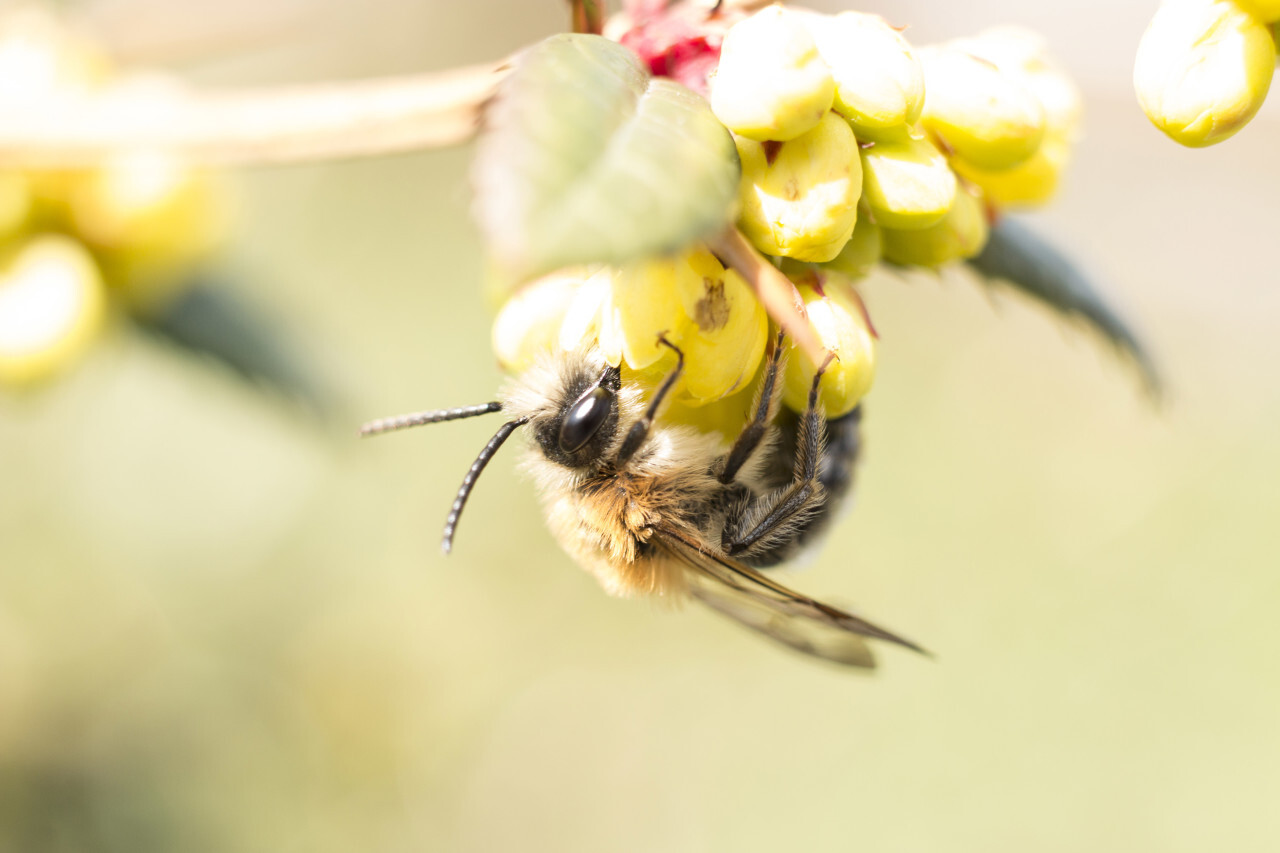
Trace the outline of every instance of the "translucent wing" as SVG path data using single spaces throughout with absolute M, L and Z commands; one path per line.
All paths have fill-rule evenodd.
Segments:
M 722 554 L 705 551 L 689 536 L 679 531 L 663 530 L 657 538 L 658 545 L 689 567 L 690 590 L 693 596 L 711 608 L 774 640 L 806 654 L 849 666 L 874 668 L 875 660 L 865 640 L 871 638 L 889 641 L 927 655 L 921 647 L 854 615 L 805 596 Z

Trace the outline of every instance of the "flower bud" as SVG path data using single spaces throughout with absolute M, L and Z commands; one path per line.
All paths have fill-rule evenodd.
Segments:
M 977 191 L 961 185 L 950 210 L 943 219 L 926 229 L 904 231 L 886 228 L 882 233 L 884 257 L 895 264 L 936 268 L 948 262 L 972 257 L 979 253 L 985 245 L 988 237 L 988 225 L 985 209 Z
M 1053 135 L 1068 141 L 1074 137 L 1082 112 L 1082 97 L 1074 82 L 1052 61 L 1044 37 L 1024 27 L 1009 25 L 985 30 L 973 37 L 951 42 L 952 46 L 992 63 L 1002 72 L 1012 77 L 1040 101 L 1045 113 L 1046 140 Z
M 1048 136 L 1030 159 L 1010 169 L 995 171 L 979 169 L 957 158 L 950 163 L 958 175 L 982 189 L 987 200 L 998 207 L 1022 208 L 1040 205 L 1049 200 L 1055 193 L 1070 157 L 1070 143 L 1053 136 Z
M 719 400 L 744 388 L 755 374 L 764 352 L 768 335 L 768 317 L 763 307 L 741 275 L 734 270 L 726 270 L 711 252 L 700 248 L 685 256 L 684 262 L 695 275 L 677 277 L 677 288 L 687 321 L 679 336 L 679 344 L 685 355 L 686 365 L 681 396 L 698 404 Z
M 924 103 L 925 89 L 922 68 L 905 39 L 877 15 L 847 11 L 834 16 L 808 14 L 804 17 L 835 80 L 835 98 L 833 109 L 848 118 L 860 139 L 878 140 L 899 137 L 905 134 L 907 126 L 917 122 Z
M 1235 4 L 1241 9 L 1259 20 L 1268 23 L 1280 21 L 1280 0 L 1234 0 Z
M 685 320 L 680 294 L 679 280 L 694 278 L 694 273 L 682 255 L 636 262 L 619 269 L 613 277 L 603 304 L 599 339 L 601 348 L 610 363 L 619 365 L 620 359 L 633 369 L 642 370 L 653 364 L 671 351 L 659 343 L 659 336 L 664 335 L 674 343 L 680 336 Z
M 903 229 L 926 228 L 940 220 L 950 208 L 956 193 L 956 179 L 943 154 L 926 139 L 908 138 L 900 141 L 882 142 L 861 150 L 863 170 L 863 199 L 879 226 Z
M 810 322 L 824 348 L 836 355 L 821 378 L 819 388 L 819 402 L 829 418 L 839 417 L 853 410 L 870 388 L 874 379 L 876 360 L 876 343 L 862 302 L 850 283 L 838 276 L 822 276 L 820 285 L 817 278 L 796 283 L 806 307 Z M 783 402 L 794 411 L 804 411 L 817 366 L 792 341 L 786 365 L 783 389 Z
M 560 328 L 558 345 L 561 350 L 570 351 L 597 343 L 602 323 L 602 312 L 603 306 L 610 293 L 614 271 L 607 267 L 599 267 L 578 285 L 570 300 Z M 619 348 L 606 353 L 612 364 L 618 364 L 621 358 Z
M 0 385 L 22 386 L 48 379 L 71 366 L 96 336 L 104 319 L 104 289 L 100 274 L 91 257 L 79 243 L 61 236 L 43 236 L 8 251 L 0 259 Z
M 32 194 L 29 182 L 25 175 L 16 171 L 0 171 L 0 239 L 10 239 L 26 225 L 32 211 Z
M 722 123 L 736 134 L 755 140 L 790 140 L 812 129 L 831 107 L 835 89 L 831 73 L 819 54 L 813 38 L 793 14 L 779 6 L 770 6 L 730 28 L 723 41 L 718 68 L 711 84 L 710 102 L 713 111 Z
M 826 261 L 836 256 L 851 236 L 857 217 L 857 203 L 864 183 L 857 142 L 847 122 L 829 111 L 815 129 L 787 143 L 761 143 L 739 137 L 735 139 L 743 170 L 739 193 L 740 209 L 739 225 L 752 243 L 763 253 L 816 262 Z
M 148 309 L 160 306 L 187 281 L 188 269 L 215 250 L 227 233 L 230 218 L 227 202 L 213 176 L 193 170 L 164 153 L 137 151 L 118 157 L 99 169 L 82 175 L 68 186 L 71 221 L 77 233 L 100 254 L 108 281 L 118 288 L 133 308 Z
M 712 252 L 698 246 L 677 256 L 641 262 L 624 268 L 614 275 L 603 308 L 598 342 L 607 359 L 636 371 L 640 382 L 656 386 L 674 366 L 674 351 L 658 342 L 661 335 L 682 350 L 686 368 L 674 396 L 693 406 L 720 399 L 739 390 L 754 376 L 766 344 L 768 321 L 765 311 L 739 273 L 724 268 Z
M 1275 63 L 1276 49 L 1269 27 L 1228 0 L 1167 0 L 1158 9 L 1138 45 L 1133 82 L 1142 108 L 1155 126 L 1181 144 L 1191 147 L 1211 146 L 1228 138 L 1250 121 L 1267 95 Z
M 659 420 L 665 424 L 689 426 L 702 432 L 719 432 L 727 444 L 735 440 L 754 415 L 752 404 L 755 390 L 763 372 L 757 367 L 757 371 L 742 388 L 721 399 L 710 402 L 695 401 L 678 393 L 671 395 L 669 403 L 660 410 Z M 646 377 L 629 376 L 624 370 L 624 380 L 643 381 Z M 661 379 L 655 377 L 648 380 L 648 384 L 656 385 Z
M 0 110 L 40 108 L 55 100 L 79 98 L 102 83 L 109 70 L 109 63 L 97 48 L 76 36 L 47 10 L 34 6 L 25 6 L 14 10 L 9 8 L 0 20 Z
M 1018 81 L 989 62 L 952 47 L 941 46 L 921 51 L 920 56 L 925 73 L 926 97 L 920 123 L 954 154 L 979 167 L 990 169 L 1010 168 L 1029 158 L 1041 143 L 1045 128 L 1045 110 L 1038 100 Z
M 561 329 L 570 306 L 583 282 L 590 276 L 584 268 L 572 268 L 553 273 L 523 286 L 505 302 L 494 321 L 491 338 L 494 351 L 502 368 L 511 372 L 522 372 L 532 365 L 540 353 L 558 349 Z
M 882 235 L 880 227 L 867 215 L 860 215 L 853 233 L 843 249 L 834 259 L 822 265 L 824 270 L 834 272 L 854 280 L 864 277 L 869 274 L 882 257 Z

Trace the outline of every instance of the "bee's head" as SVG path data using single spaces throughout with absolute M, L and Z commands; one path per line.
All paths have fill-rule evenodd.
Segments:
M 529 423 L 537 446 L 550 461 L 571 468 L 589 468 L 595 466 L 605 457 L 617 434 L 619 419 L 620 370 L 607 366 L 595 374 L 585 371 L 574 377 L 572 382 L 562 386 L 563 390 L 557 399 L 549 400 L 550 410 L 545 416 L 532 418 Z
M 620 416 L 621 376 L 618 368 L 610 366 L 596 354 L 574 353 L 541 363 L 528 371 L 505 393 L 503 401 L 449 410 L 430 411 L 373 421 L 361 427 L 360 435 L 372 435 L 400 429 L 502 411 L 510 418 L 483 448 L 467 472 L 446 520 L 443 548 L 448 553 L 458 519 L 474 485 L 487 463 L 512 433 L 521 426 L 528 425 L 540 450 L 550 461 L 575 469 L 591 468 L 606 457 L 617 436 Z
M 509 386 L 503 396 L 503 411 L 525 420 L 534 446 L 550 462 L 579 471 L 596 467 L 607 457 L 617 442 L 620 422 L 625 420 L 638 402 L 638 394 L 622 387 L 620 369 L 609 365 L 597 350 L 556 353 L 536 363 Z

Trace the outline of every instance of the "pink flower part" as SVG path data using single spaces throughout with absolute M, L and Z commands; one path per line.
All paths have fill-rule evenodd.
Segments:
M 670 5 L 664 0 L 631 0 L 626 6 L 625 14 L 630 26 L 619 38 L 620 43 L 635 52 L 654 75 L 668 77 L 703 95 L 708 94 L 708 79 L 717 66 L 724 35 L 728 28 L 744 16 L 739 12 L 719 12 L 712 14 L 708 8 L 692 3 L 677 3 Z

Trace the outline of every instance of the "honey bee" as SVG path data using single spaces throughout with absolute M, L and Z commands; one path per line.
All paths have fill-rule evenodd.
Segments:
M 562 547 L 612 595 L 697 599 L 723 615 L 800 652 L 853 667 L 874 667 L 868 637 L 923 651 L 918 645 L 852 614 L 793 591 L 760 571 L 787 561 L 816 540 L 849 490 L 859 445 L 860 409 L 828 423 L 818 403 L 819 382 L 827 363 L 816 372 L 803 414 L 780 413 L 782 335 L 772 342 L 747 423 L 730 446 L 719 436 L 686 427 L 655 423 L 663 403 L 684 370 L 684 353 L 664 337 L 658 341 L 675 352 L 676 365 L 646 404 L 641 386 L 629 381 L 594 348 L 547 356 L 509 385 L 498 401 L 455 409 L 423 412 L 372 421 L 361 428 L 362 436 L 499 412 L 508 418 L 469 467 L 446 519 L 442 547 L 449 553 L 463 508 L 481 472 L 513 432 L 523 427 L 531 439 L 525 462 L 539 489 L 551 531 Z

